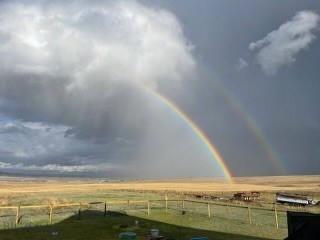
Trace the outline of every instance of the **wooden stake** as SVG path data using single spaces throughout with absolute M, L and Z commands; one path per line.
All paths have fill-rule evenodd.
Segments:
M 81 217 L 81 203 L 79 203 L 78 215 L 78 219 L 82 218 Z
M 18 225 L 20 221 L 19 217 L 20 219 L 20 203 L 17 208 L 16 215 L 16 225 Z
M 249 224 L 252 224 L 251 209 L 250 206 L 249 208 L 248 206 L 248 214 Z
M 107 203 L 105 201 L 104 206 L 104 217 L 106 217 L 107 213 Z
M 185 202 L 186 201 L 182 200 L 182 209 L 186 208 L 185 207 Z
M 165 198 L 165 210 L 167 214 L 168 211 L 168 197 L 166 193 Z
M 208 202 L 207 206 L 208 210 L 208 217 L 211 218 L 211 213 L 210 204 Z
M 49 211 L 49 224 L 52 224 L 52 220 L 53 206 L 51 205 L 49 205 L 50 210 Z
M 274 206 L 275 221 L 276 228 L 279 229 L 278 217 L 277 212 L 276 203 Z
M 147 213 L 149 217 L 150 214 L 150 201 L 148 199 L 147 204 Z

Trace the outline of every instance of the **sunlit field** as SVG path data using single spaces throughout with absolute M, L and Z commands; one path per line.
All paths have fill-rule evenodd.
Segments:
M 7 239 L 13 239 L 17 236 L 36 239 L 51 237 L 52 232 L 59 231 L 59 239 L 84 239 L 90 235 L 92 239 L 99 239 L 103 236 L 108 236 L 108 239 L 118 239 L 118 234 L 127 230 L 134 230 L 141 238 L 147 235 L 150 228 L 159 228 L 164 235 L 182 239 L 197 235 L 203 235 L 220 239 L 282 239 L 287 235 L 286 211 L 290 206 L 277 206 L 278 229 L 275 225 L 273 206 L 275 198 L 275 192 L 279 191 L 310 194 L 315 198 L 320 198 L 319 183 L 319 176 L 292 176 L 288 177 L 269 177 L 235 178 L 232 184 L 225 182 L 220 179 L 183 179 L 159 181 L 142 181 L 120 182 L 101 180 L 81 180 L 35 179 L 3 178 L 1 182 L 1 207 L 8 206 L 20 206 L 19 223 L 16 225 L 16 209 L 0 209 L 1 223 L 0 236 Z M 258 201 L 246 202 L 232 200 L 233 194 L 240 191 L 258 191 L 262 194 Z M 49 224 L 48 219 L 49 212 L 47 208 L 39 209 L 27 209 L 22 206 L 34 206 L 37 205 L 48 205 L 56 206 Z M 319 212 L 319 207 L 299 207 L 299 211 Z M 219 197 L 215 200 L 197 199 L 198 194 Z M 70 206 L 58 207 L 64 204 L 83 204 L 79 214 L 79 206 Z M 207 203 L 211 203 L 209 217 Z M 249 221 L 247 207 L 251 208 Z M 138 226 L 134 225 L 135 220 L 140 221 Z M 166 206 L 165 199 L 169 200 Z

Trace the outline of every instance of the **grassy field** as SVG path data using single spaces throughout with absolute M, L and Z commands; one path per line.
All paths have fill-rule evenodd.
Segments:
M 107 182 L 99 180 L 58 180 L 3 178 L 0 182 L 0 205 L 5 206 L 69 203 L 128 200 L 150 200 L 163 199 L 166 193 L 170 199 L 186 198 L 182 195 L 192 192 L 209 194 L 226 198 L 239 191 L 261 191 L 261 198 L 258 202 L 241 204 L 246 207 L 227 207 L 214 204 L 210 206 L 211 218 L 208 217 L 207 205 L 187 202 L 182 210 L 181 201 L 169 202 L 169 211 L 165 211 L 164 202 L 151 204 L 150 215 L 147 215 L 147 209 L 146 204 L 128 205 L 108 205 L 108 215 L 103 218 L 104 205 L 94 205 L 89 208 L 83 208 L 80 220 L 78 214 L 78 208 L 65 208 L 55 209 L 53 216 L 53 224 L 48 227 L 48 209 L 21 209 L 21 223 L 15 228 L 15 209 L 0 209 L 0 239 L 117 239 L 120 232 L 128 230 L 135 230 L 142 240 L 151 227 L 159 228 L 166 236 L 170 236 L 174 239 L 187 239 L 195 235 L 204 235 L 214 239 L 283 239 L 287 233 L 285 212 L 278 211 L 279 229 L 275 228 L 274 215 L 273 211 L 261 209 L 254 209 L 254 207 L 269 208 L 274 200 L 274 195 L 276 191 L 307 193 L 319 199 L 319 185 L 320 179 L 317 175 L 296 177 L 236 178 L 233 184 L 229 184 L 219 179 L 183 179 L 177 180 L 155 181 Z M 251 206 L 252 225 L 248 221 L 248 212 L 246 206 Z M 132 226 L 135 220 L 140 222 L 139 226 Z M 51 235 L 56 231 L 60 233 L 57 235 Z M 221 202 L 231 203 L 226 200 Z
M 134 181 L 114 182 L 90 180 L 85 181 L 81 180 L 77 181 L 73 180 L 41 180 L 34 181 L 34 179 L 4 178 L 0 179 L 0 193 L 7 194 L 21 193 L 56 192 L 77 192 L 81 191 L 88 192 L 98 190 L 128 190 L 151 191 L 191 192 L 205 192 L 213 193 L 222 192 L 226 193 L 230 192 L 249 191 L 288 191 L 311 192 L 320 192 L 320 176 L 283 176 L 281 177 L 263 177 L 241 178 L 234 178 L 233 183 L 226 182 L 221 179 L 190 179 L 151 181 Z
M 34 222 L 35 227 L 27 224 L 20 228 L 0 231 L 0 239 L 60 239 L 64 240 L 71 239 L 117 239 L 119 234 L 124 231 L 136 231 L 141 239 L 147 235 L 151 228 L 155 228 L 159 229 L 163 235 L 176 239 L 188 239 L 192 236 L 206 236 L 212 239 L 283 239 L 286 235 L 286 229 L 275 229 L 274 226 L 262 225 L 250 225 L 244 220 L 233 220 L 226 218 L 217 217 L 210 219 L 205 216 L 194 214 L 189 214 L 183 215 L 177 211 L 169 210 L 167 213 L 159 209 L 154 209 L 148 217 L 145 211 L 138 210 L 132 211 L 109 212 L 105 218 L 101 211 L 90 210 L 82 212 L 80 220 L 77 215 L 70 212 L 70 216 L 64 215 L 60 215 L 56 217 L 53 224 L 48 226 L 37 217 L 38 222 Z M 59 236 L 51 236 L 51 232 L 59 232 Z M 137 219 L 139 222 L 139 228 L 134 224 Z M 41 219 L 46 222 L 46 217 Z
M 85 240 L 90 239 L 94 240 L 107 239 L 113 240 L 118 239 L 119 232 L 128 231 L 135 231 L 138 235 L 138 239 L 145 239 L 146 236 L 151 228 L 156 228 L 160 229 L 160 233 L 171 239 L 189 239 L 194 236 L 206 236 L 210 239 L 249 239 L 267 239 L 265 238 L 238 234 L 236 233 L 217 231 L 213 229 L 207 230 L 199 227 L 199 219 L 195 219 L 188 223 L 189 220 L 169 213 L 164 217 L 156 214 L 153 217 L 162 219 L 157 221 L 143 217 L 114 213 L 110 213 L 105 217 L 101 216 L 101 212 L 87 211 L 89 212 L 84 212 L 80 220 L 76 217 L 71 217 L 59 222 L 59 223 L 49 226 L 34 227 L 6 230 L 0 231 L 0 239 L 8 240 L 21 239 L 31 239 L 36 240 L 51 239 L 72 240 L 70 239 L 81 240 Z M 270 236 L 270 234 L 266 228 L 261 235 L 265 235 Z M 139 222 L 138 226 L 135 225 L 135 221 Z M 191 228 L 189 224 L 195 224 Z

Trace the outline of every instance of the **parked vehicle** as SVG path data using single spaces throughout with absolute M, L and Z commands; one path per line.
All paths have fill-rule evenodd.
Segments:
M 300 205 L 304 206 L 309 205 L 314 205 L 318 204 L 319 201 L 313 199 L 307 196 L 299 195 L 293 195 L 281 193 L 277 193 L 276 196 L 276 201 L 279 203 L 281 203 L 293 205 Z

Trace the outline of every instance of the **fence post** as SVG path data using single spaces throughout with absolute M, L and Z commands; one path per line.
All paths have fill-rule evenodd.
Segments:
M 104 217 L 106 217 L 107 213 L 107 202 L 104 202 Z
M 15 221 L 16 225 L 16 227 L 19 223 L 20 213 L 20 203 L 17 207 L 16 216 L 16 223 Z
M 78 216 L 79 221 L 81 218 L 81 203 L 79 203 Z
M 249 224 L 252 224 L 251 209 L 248 205 L 248 209 L 247 207 L 248 211 L 248 214 Z
M 165 198 L 165 210 L 167 214 L 168 208 L 168 197 L 166 193 Z
M 278 217 L 277 212 L 276 204 L 274 204 L 274 208 L 275 220 L 275 224 L 277 229 L 279 229 Z
M 127 206 L 129 207 L 130 204 L 130 200 L 127 200 Z
M 186 208 L 185 207 L 185 202 L 186 201 L 182 200 L 182 209 Z
M 52 217 L 53 209 L 53 205 L 50 204 L 49 207 L 50 208 L 49 213 L 49 224 L 52 224 Z
M 208 217 L 211 218 L 211 213 L 210 204 L 208 202 L 207 206 L 208 210 Z
M 147 204 L 147 214 L 149 217 L 150 213 L 150 201 L 148 199 Z

